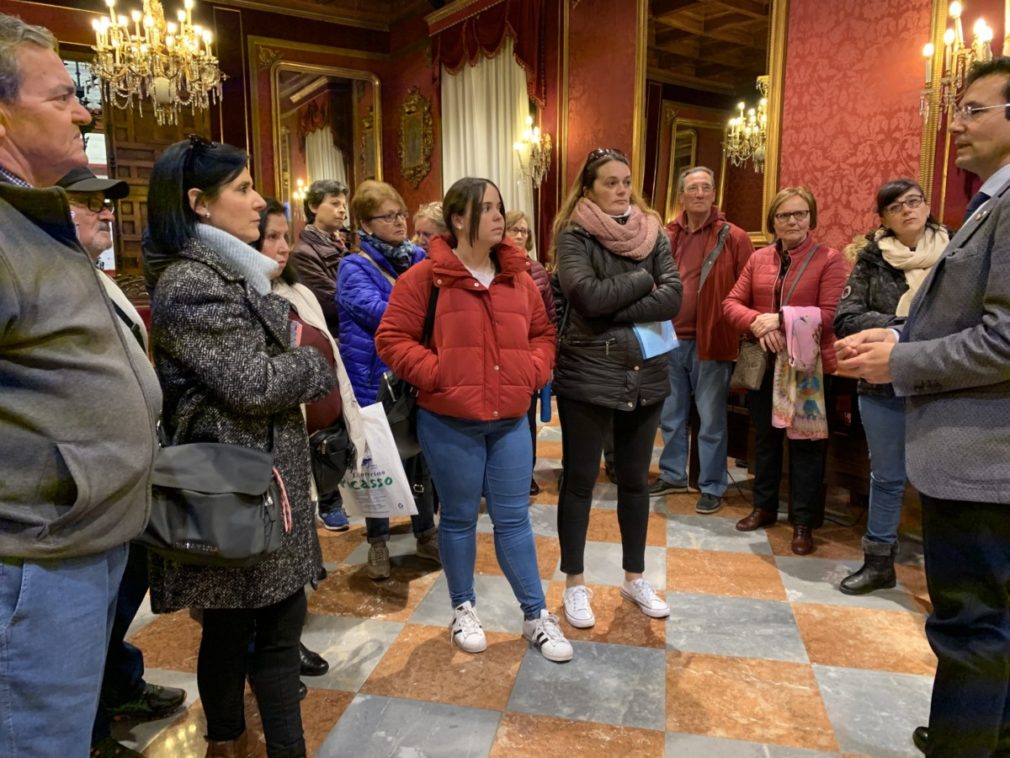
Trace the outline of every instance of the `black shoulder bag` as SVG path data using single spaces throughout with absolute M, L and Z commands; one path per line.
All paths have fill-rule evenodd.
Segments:
M 377 401 L 382 403 L 400 457 L 404 460 L 414 457 L 422 451 L 417 437 L 416 420 L 417 406 L 417 390 L 389 369 L 382 377 L 377 394 Z M 432 281 L 420 344 L 428 346 L 433 333 L 436 308 L 439 290 Z

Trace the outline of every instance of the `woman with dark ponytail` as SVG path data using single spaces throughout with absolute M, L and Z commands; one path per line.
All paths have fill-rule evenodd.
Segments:
M 195 136 L 171 146 L 156 162 L 151 175 L 149 199 L 150 240 L 145 257 L 145 275 L 152 292 L 152 343 L 156 368 L 164 393 L 163 425 L 171 443 L 218 442 L 271 451 L 290 503 L 290 529 L 284 532 L 280 549 L 249 568 L 222 568 L 186 565 L 152 555 L 150 571 L 152 608 L 160 614 L 186 608 L 202 609 L 203 631 L 197 665 L 198 684 L 207 722 L 208 756 L 247 756 L 243 704 L 244 687 L 247 676 L 257 697 L 269 756 L 304 756 L 306 752 L 299 706 L 299 642 L 306 609 L 304 585 L 314 580 L 321 561 L 310 498 L 310 466 L 306 429 L 299 405 L 323 397 L 334 384 L 334 372 L 317 349 L 300 344 L 300 331 L 289 323 L 290 304 L 271 292 L 271 276 L 278 264 L 249 246 L 259 238 L 260 212 L 266 204 L 253 188 L 246 153 L 231 146 L 211 143 Z

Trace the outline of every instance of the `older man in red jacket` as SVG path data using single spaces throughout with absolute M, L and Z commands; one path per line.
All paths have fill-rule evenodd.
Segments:
M 727 221 L 715 203 L 714 173 L 706 167 L 698 166 L 684 170 L 678 179 L 679 202 L 683 212 L 666 227 L 683 285 L 683 300 L 675 324 L 679 345 L 669 356 L 671 391 L 664 404 L 661 422 L 664 447 L 660 460 L 660 476 L 650 489 L 652 496 L 688 492 L 688 424 L 693 397 L 700 420 L 697 443 L 700 462 L 698 513 L 711 514 L 720 510 L 727 485 L 727 398 L 733 361 L 738 352 L 739 334 L 724 320 L 722 302 L 733 286 L 754 248 L 746 232 Z

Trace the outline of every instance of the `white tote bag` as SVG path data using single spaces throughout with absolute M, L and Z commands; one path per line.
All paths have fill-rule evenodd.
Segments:
M 349 513 L 366 517 L 384 518 L 416 515 L 417 511 L 412 494 L 412 488 L 400 459 L 382 404 L 376 403 L 359 409 L 368 448 L 360 468 L 354 465 L 349 466 L 339 486 L 345 508 Z

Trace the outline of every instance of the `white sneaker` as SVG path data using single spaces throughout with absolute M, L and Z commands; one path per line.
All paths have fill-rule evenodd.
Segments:
M 644 614 L 653 618 L 667 618 L 670 614 L 670 609 L 667 603 L 658 596 L 651 585 L 642 577 L 631 582 L 625 581 L 621 588 L 621 595 L 636 603 Z
M 595 617 L 589 602 L 593 592 L 584 585 L 576 585 L 565 590 L 563 600 L 566 620 L 575 628 L 589 628 L 595 626 Z
M 560 628 L 558 618 L 545 608 L 541 610 L 540 618 L 524 620 L 523 625 L 523 637 L 528 640 L 531 646 L 537 648 L 546 659 L 555 662 L 566 662 L 571 660 L 574 652 L 571 644 L 565 637 Z
M 465 652 L 472 653 L 478 653 L 486 650 L 487 642 L 482 626 L 471 603 L 467 601 L 454 609 L 454 617 L 450 628 L 451 632 L 451 638 L 455 645 Z

